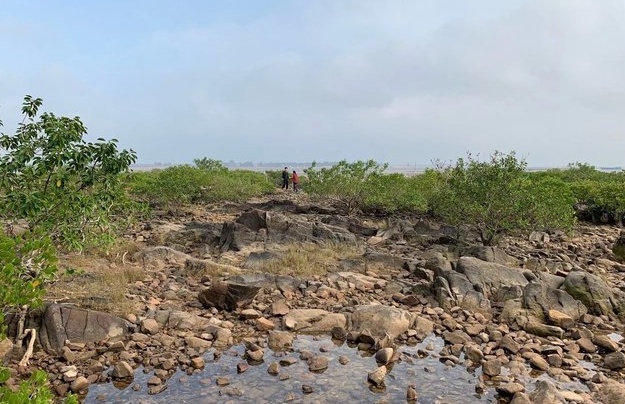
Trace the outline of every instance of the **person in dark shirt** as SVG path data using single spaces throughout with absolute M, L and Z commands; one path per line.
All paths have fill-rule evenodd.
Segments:
M 282 189 L 284 189 L 288 190 L 289 184 L 289 176 L 288 167 L 285 167 L 282 173 Z

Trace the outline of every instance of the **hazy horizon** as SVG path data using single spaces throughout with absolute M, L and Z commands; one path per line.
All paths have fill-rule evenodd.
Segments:
M 10 134 L 21 120 L 20 109 L 24 94 L 44 98 L 42 110 L 82 119 L 89 131 L 88 140 L 117 137 L 121 147 L 136 150 L 140 164 L 183 164 L 204 157 L 234 162 L 374 160 L 395 165 L 407 164 L 428 165 L 434 160 L 453 161 L 469 152 L 485 157 L 496 151 L 515 153 L 532 167 L 562 167 L 578 161 L 600 167 L 621 166 L 625 150 L 625 42 L 625 2 L 614 0 L 472 0 L 384 0 L 243 0 L 228 2 L 189 0 L 181 3 L 158 0 L 88 2 L 29 0 L 4 0 L 0 20 L 0 51 L 5 57 L 0 69 L 0 118 L 4 123 L 3 132 Z

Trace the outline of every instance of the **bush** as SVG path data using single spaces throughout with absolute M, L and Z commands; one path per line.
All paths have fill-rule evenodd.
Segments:
M 160 206 L 171 207 L 188 204 L 211 203 L 224 201 L 241 202 L 273 191 L 274 187 L 263 173 L 244 170 L 212 169 L 199 168 L 188 165 L 179 165 L 160 170 L 134 173 L 129 179 L 128 185 L 133 195 L 141 200 Z
M 312 195 L 323 196 L 331 199 L 339 208 L 344 210 L 348 214 L 353 213 L 355 210 L 363 208 L 367 192 L 371 192 L 371 189 L 367 189 L 370 177 L 375 175 L 380 176 L 388 165 L 380 165 L 372 160 L 349 163 L 344 160 L 329 168 L 325 167 L 318 170 L 314 161 L 309 168 L 305 170 L 307 180 L 303 188 L 306 192 Z
M 16 392 L 5 386 L 6 381 L 10 378 L 10 374 L 7 369 L 0 369 L 0 402 L 10 404 L 48 404 L 54 402 L 54 396 L 49 387 L 47 375 L 43 370 L 37 370 L 32 373 L 28 379 L 20 383 Z M 71 394 L 62 401 L 66 404 L 78 404 L 79 401 L 75 395 Z
M 367 211 L 374 211 L 387 213 L 406 212 L 416 212 L 423 213 L 427 211 L 428 207 L 428 203 L 422 188 L 423 183 L 418 180 L 417 177 L 409 178 L 401 174 L 393 173 L 395 174 L 372 174 L 367 180 L 365 184 L 365 195 L 362 204 L 362 210 Z
M 467 225 L 477 231 L 484 245 L 494 245 L 501 234 L 556 227 L 568 228 L 574 223 L 573 200 L 569 187 L 560 188 L 562 181 L 550 180 L 532 181 L 526 172 L 526 161 L 518 160 L 513 152 L 507 155 L 495 151 L 489 161 L 483 162 L 468 155 L 467 159 L 458 159 L 455 166 L 438 166 L 443 181 L 432 197 L 432 208 L 434 213 L 453 225 Z
M 18 236 L 12 237 L 0 232 L 0 306 L 2 310 L 0 314 L 0 338 L 4 333 L 3 327 L 5 315 L 8 311 L 24 305 L 35 307 L 42 305 L 41 299 L 45 292 L 44 287 L 47 282 L 52 280 L 57 271 L 55 250 L 49 238 L 41 235 L 36 237 L 28 233 Z

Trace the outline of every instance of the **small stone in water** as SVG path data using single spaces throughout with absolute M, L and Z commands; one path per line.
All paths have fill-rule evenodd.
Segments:
M 267 372 L 271 375 L 278 375 L 280 371 L 280 366 L 278 362 L 272 362 L 269 366 Z
M 313 387 L 309 385 L 305 384 L 302 385 L 302 390 L 304 394 L 309 394 L 313 392 Z
M 409 387 L 408 385 L 406 396 L 408 402 L 416 402 L 418 395 L 416 391 L 415 386 L 410 385 Z
M 226 386 L 230 384 L 230 382 L 229 378 L 225 377 L 218 377 L 216 380 L 216 384 L 220 386 Z
M 346 356 L 344 355 L 340 355 L 342 356 L 339 356 L 338 360 L 341 365 L 347 365 L 345 364 L 349 363 L 349 358 Z
M 237 373 L 239 373 L 240 374 L 245 372 L 249 369 L 249 365 L 246 363 L 239 363 L 237 366 Z

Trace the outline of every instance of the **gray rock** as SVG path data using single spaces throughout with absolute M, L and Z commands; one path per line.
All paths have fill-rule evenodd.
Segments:
M 368 305 L 364 306 L 356 306 L 353 311 L 348 317 L 348 332 L 355 333 L 359 335 L 358 339 L 365 342 L 376 345 L 380 348 L 387 347 L 394 341 L 396 337 L 408 330 L 414 319 L 414 315 L 407 311 L 389 306 L 377 305 Z
M 497 359 L 492 359 L 490 360 L 484 361 L 482 364 L 482 369 L 483 373 L 489 376 L 498 376 L 501 372 L 502 363 Z
M 118 361 L 113 367 L 111 374 L 112 377 L 116 379 L 125 379 L 134 377 L 134 371 L 131 365 L 124 361 Z
M 319 309 L 294 309 L 283 317 L 283 324 L 288 329 L 304 333 L 316 334 L 319 333 L 330 333 L 334 327 L 340 327 L 345 328 L 347 321 L 346 316 L 341 313 L 331 313 L 327 311 Z
M 368 381 L 379 387 L 384 385 L 384 379 L 387 373 L 387 369 L 385 366 L 381 366 L 368 373 Z
M 386 365 L 387 364 L 393 360 L 394 350 L 393 348 L 387 347 L 388 348 L 383 348 L 377 351 L 375 355 L 376 362 L 377 362 L 382 365 Z
M 310 371 L 322 371 L 328 368 L 328 358 L 322 355 L 315 355 L 309 359 L 307 361 L 309 368 Z
M 558 388 L 551 382 L 547 380 L 542 380 L 537 383 L 536 388 L 530 395 L 532 402 L 536 404 L 565 404 L 566 402 L 558 390 Z
M 583 271 L 571 271 L 566 278 L 562 286 L 563 289 L 574 298 L 581 301 L 589 309 L 592 314 L 599 315 L 609 315 L 613 313 L 613 307 L 612 302 L 615 298 L 610 288 L 604 280 L 597 276 Z
M 613 370 L 625 368 L 625 354 L 621 352 L 614 352 L 609 354 L 605 355 L 604 360 L 604 366 L 609 369 Z
M 288 348 L 292 347 L 293 341 L 293 336 L 291 333 L 284 331 L 271 331 L 268 336 L 268 346 L 271 350 L 276 351 L 281 351 Z
M 242 307 L 251 303 L 261 287 L 250 285 L 240 284 L 229 282 L 217 282 L 210 288 L 200 291 L 198 295 L 198 299 L 205 308 L 215 307 L 219 309 L 232 310 Z

